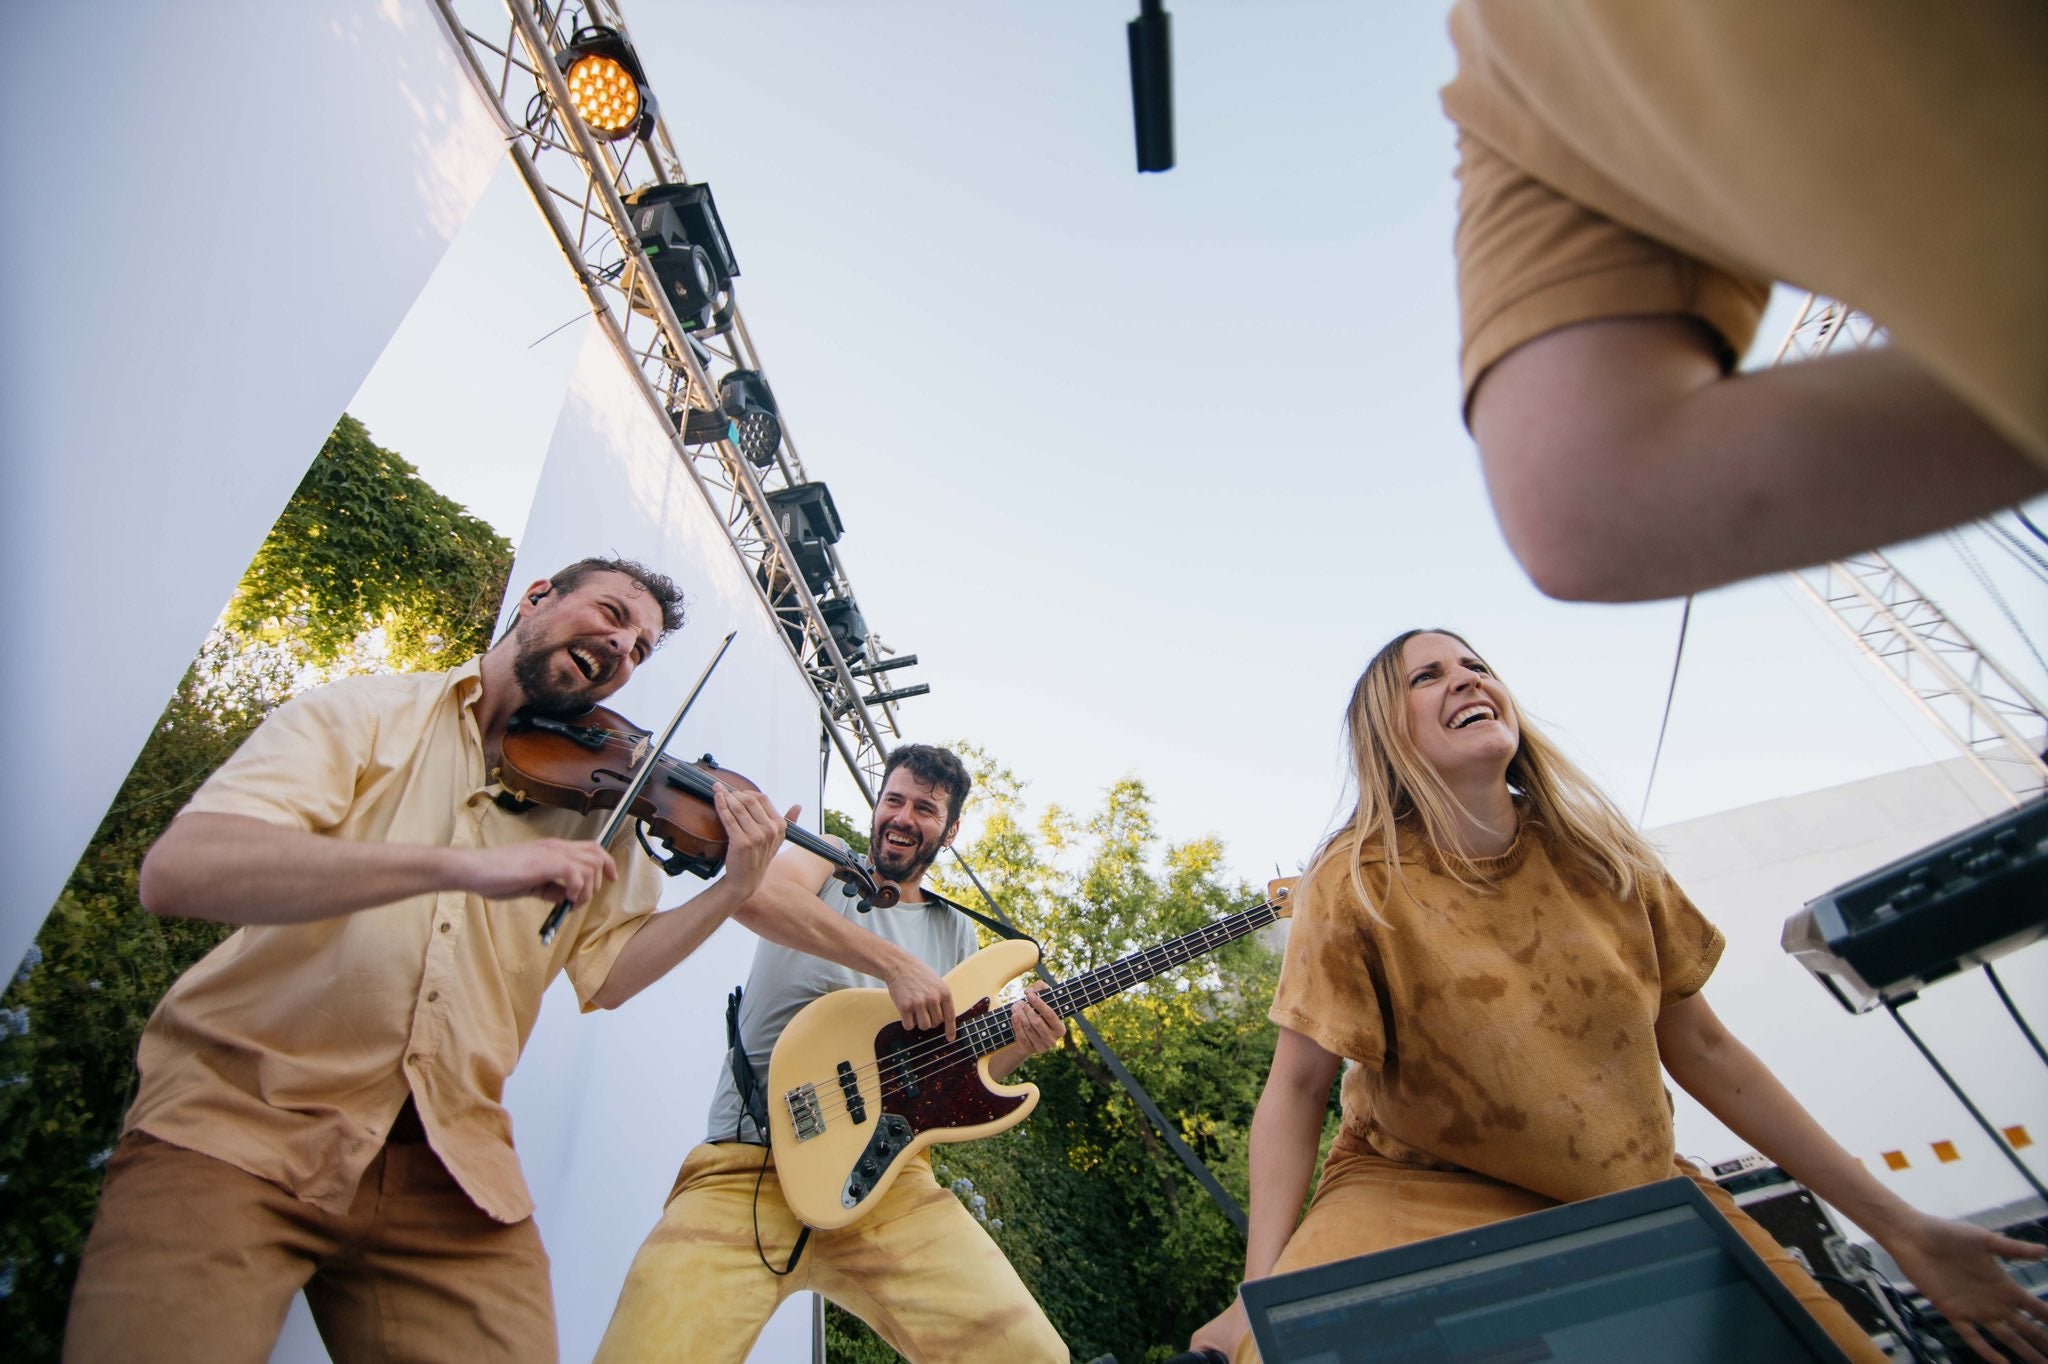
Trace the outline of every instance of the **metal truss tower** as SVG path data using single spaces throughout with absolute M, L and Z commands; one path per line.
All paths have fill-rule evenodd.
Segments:
M 915 661 L 911 656 L 880 662 L 872 636 L 843 649 L 820 610 L 820 600 L 853 602 L 852 590 L 836 547 L 823 545 L 830 571 L 822 591 L 813 593 L 768 498 L 773 492 L 810 482 L 786 425 L 771 463 L 756 470 L 727 433 L 712 440 L 686 422 L 687 413 L 720 411 L 716 374 L 763 368 L 736 303 L 728 330 L 712 337 L 686 333 L 642 250 L 623 198 L 646 183 L 684 183 L 687 177 L 664 124 L 657 119 L 650 136 L 621 143 L 601 142 L 570 109 L 569 92 L 556 60 L 579 26 L 604 25 L 630 37 L 615 0 L 433 0 L 433 6 L 466 74 L 506 138 L 510 156 L 574 272 L 607 339 L 633 374 L 653 416 L 672 433 L 672 445 L 717 519 L 817 697 L 826 730 L 868 801 L 873 801 L 890 738 L 900 737 L 891 703 L 926 687 L 881 691 L 876 675 Z M 849 651 L 870 661 L 857 671 L 848 661 Z
M 2009 803 L 2017 806 L 2026 795 L 2048 788 L 2048 761 L 2038 749 L 2048 728 L 2048 711 L 1882 554 L 1872 551 L 1791 574 L 1797 583 L 1832 616 L 1866 655 L 1879 664 Z M 1867 317 L 1833 300 L 1809 294 L 1772 363 L 1817 358 L 1840 343 L 1857 350 L 1881 343 L 1883 332 Z

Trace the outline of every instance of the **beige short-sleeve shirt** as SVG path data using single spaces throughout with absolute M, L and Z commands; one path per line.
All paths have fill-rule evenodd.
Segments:
M 1404 845 L 1398 877 L 1376 848 L 1364 857 L 1363 880 L 1384 924 L 1365 911 L 1341 866 L 1326 866 L 1303 885 L 1270 1018 L 1351 1062 L 1341 1086 L 1345 1130 L 1388 1159 L 1432 1167 L 1468 1169 L 1567 1202 L 1666 1177 L 1673 1157 L 1671 1111 L 1653 1031 L 1660 1009 L 1701 989 L 1723 950 L 1722 936 L 1667 878 L 1622 902 L 1527 819 L 1510 851 L 1480 864 L 1488 885 L 1476 891 L 1448 875 L 1422 847 Z
M 1724 366 L 1739 358 L 1752 338 L 1774 280 L 1844 300 L 1889 328 L 1890 336 L 2037 461 L 2048 464 L 2048 250 L 2048 7 L 2035 0 L 1797 0 L 1458 0 L 1449 19 L 1459 67 L 1441 102 L 1460 133 L 1458 264 L 1466 399 L 1491 365 L 1521 344 L 1576 322 L 1673 313 L 1698 319 L 1718 340 Z
M 410 1093 L 432 1145 L 469 1196 L 491 1217 L 510 1223 L 531 1215 L 532 1203 L 514 1152 L 502 1088 L 534 1024 L 547 984 L 566 970 L 587 1010 L 618 954 L 657 903 L 661 874 L 627 841 L 614 853 L 621 877 L 568 919 L 550 947 L 537 934 L 552 905 L 535 898 L 493 901 L 447 890 L 309 924 L 243 926 L 176 981 L 150 1018 L 139 1048 L 140 1088 L 125 1125 L 236 1165 L 330 1211 L 342 1212 Z M 294 700 L 275 712 L 195 795 L 185 810 L 241 815 L 341 839 L 486 849 L 549 837 L 591 838 L 598 819 L 548 807 L 515 813 L 497 805 L 474 712 L 482 684 L 474 661 L 449 673 L 349 678 Z

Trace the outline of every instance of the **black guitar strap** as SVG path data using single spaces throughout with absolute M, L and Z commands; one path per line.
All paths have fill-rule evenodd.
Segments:
M 757 1254 L 765 1268 L 780 1278 L 793 1272 L 807 1243 L 811 1227 L 802 1227 L 786 1263 L 778 1270 L 768 1259 L 761 1241 L 758 1213 L 759 1197 L 773 1152 L 769 1144 L 767 1097 L 743 1045 L 738 1022 L 743 988 L 736 987 L 729 995 L 726 1016 L 730 1064 L 742 1111 L 735 1127 L 735 1142 L 744 1142 L 743 1125 L 750 1121 L 754 1124 L 763 1152 L 754 1195 L 753 1222 Z
M 1003 939 L 1029 941 L 1042 948 L 1036 939 L 1007 923 L 980 913 L 941 894 L 928 886 L 921 888 L 926 896 L 986 927 Z
M 1245 1212 L 1176 1129 L 1085 1016 L 1078 1013 L 1072 1019 L 1097 1054 L 1188 1169 L 1242 1235 L 1247 1234 L 1248 1220 Z M 1041 948 L 1038 975 L 1050 985 L 1058 983 L 1045 967 L 1042 945 L 1022 932 L 988 918 L 942 896 L 937 899 L 1009 939 L 1029 939 Z M 1000 914 L 1002 910 L 956 847 L 954 861 L 973 883 L 986 902 Z

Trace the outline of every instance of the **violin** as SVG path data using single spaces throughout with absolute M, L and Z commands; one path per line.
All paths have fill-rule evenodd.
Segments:
M 571 719 L 524 711 L 514 715 L 503 738 L 498 778 L 513 799 L 583 812 L 616 809 L 645 756 L 651 734 L 612 711 L 595 705 Z M 717 875 L 725 859 L 729 840 L 715 809 L 713 792 L 720 783 L 733 790 L 759 791 L 749 779 L 720 765 L 708 754 L 694 764 L 663 754 L 627 812 L 639 825 L 642 844 L 671 877 L 686 871 L 707 878 Z M 901 891 L 892 883 L 877 881 L 863 864 L 840 847 L 785 821 L 785 840 L 833 864 L 832 875 L 855 888 L 868 903 L 885 908 L 897 904 Z M 649 833 L 666 845 L 666 858 L 646 844 Z

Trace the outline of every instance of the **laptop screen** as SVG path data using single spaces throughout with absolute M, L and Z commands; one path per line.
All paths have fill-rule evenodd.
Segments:
M 1761 1261 L 1686 1180 L 1673 1180 L 1463 1233 L 1245 1285 L 1244 1296 L 1265 1364 L 1380 1364 L 1530 1364 L 1554 1359 L 1613 1364 L 1718 1364 L 1722 1361 L 1839 1361 L 1842 1357 Z

